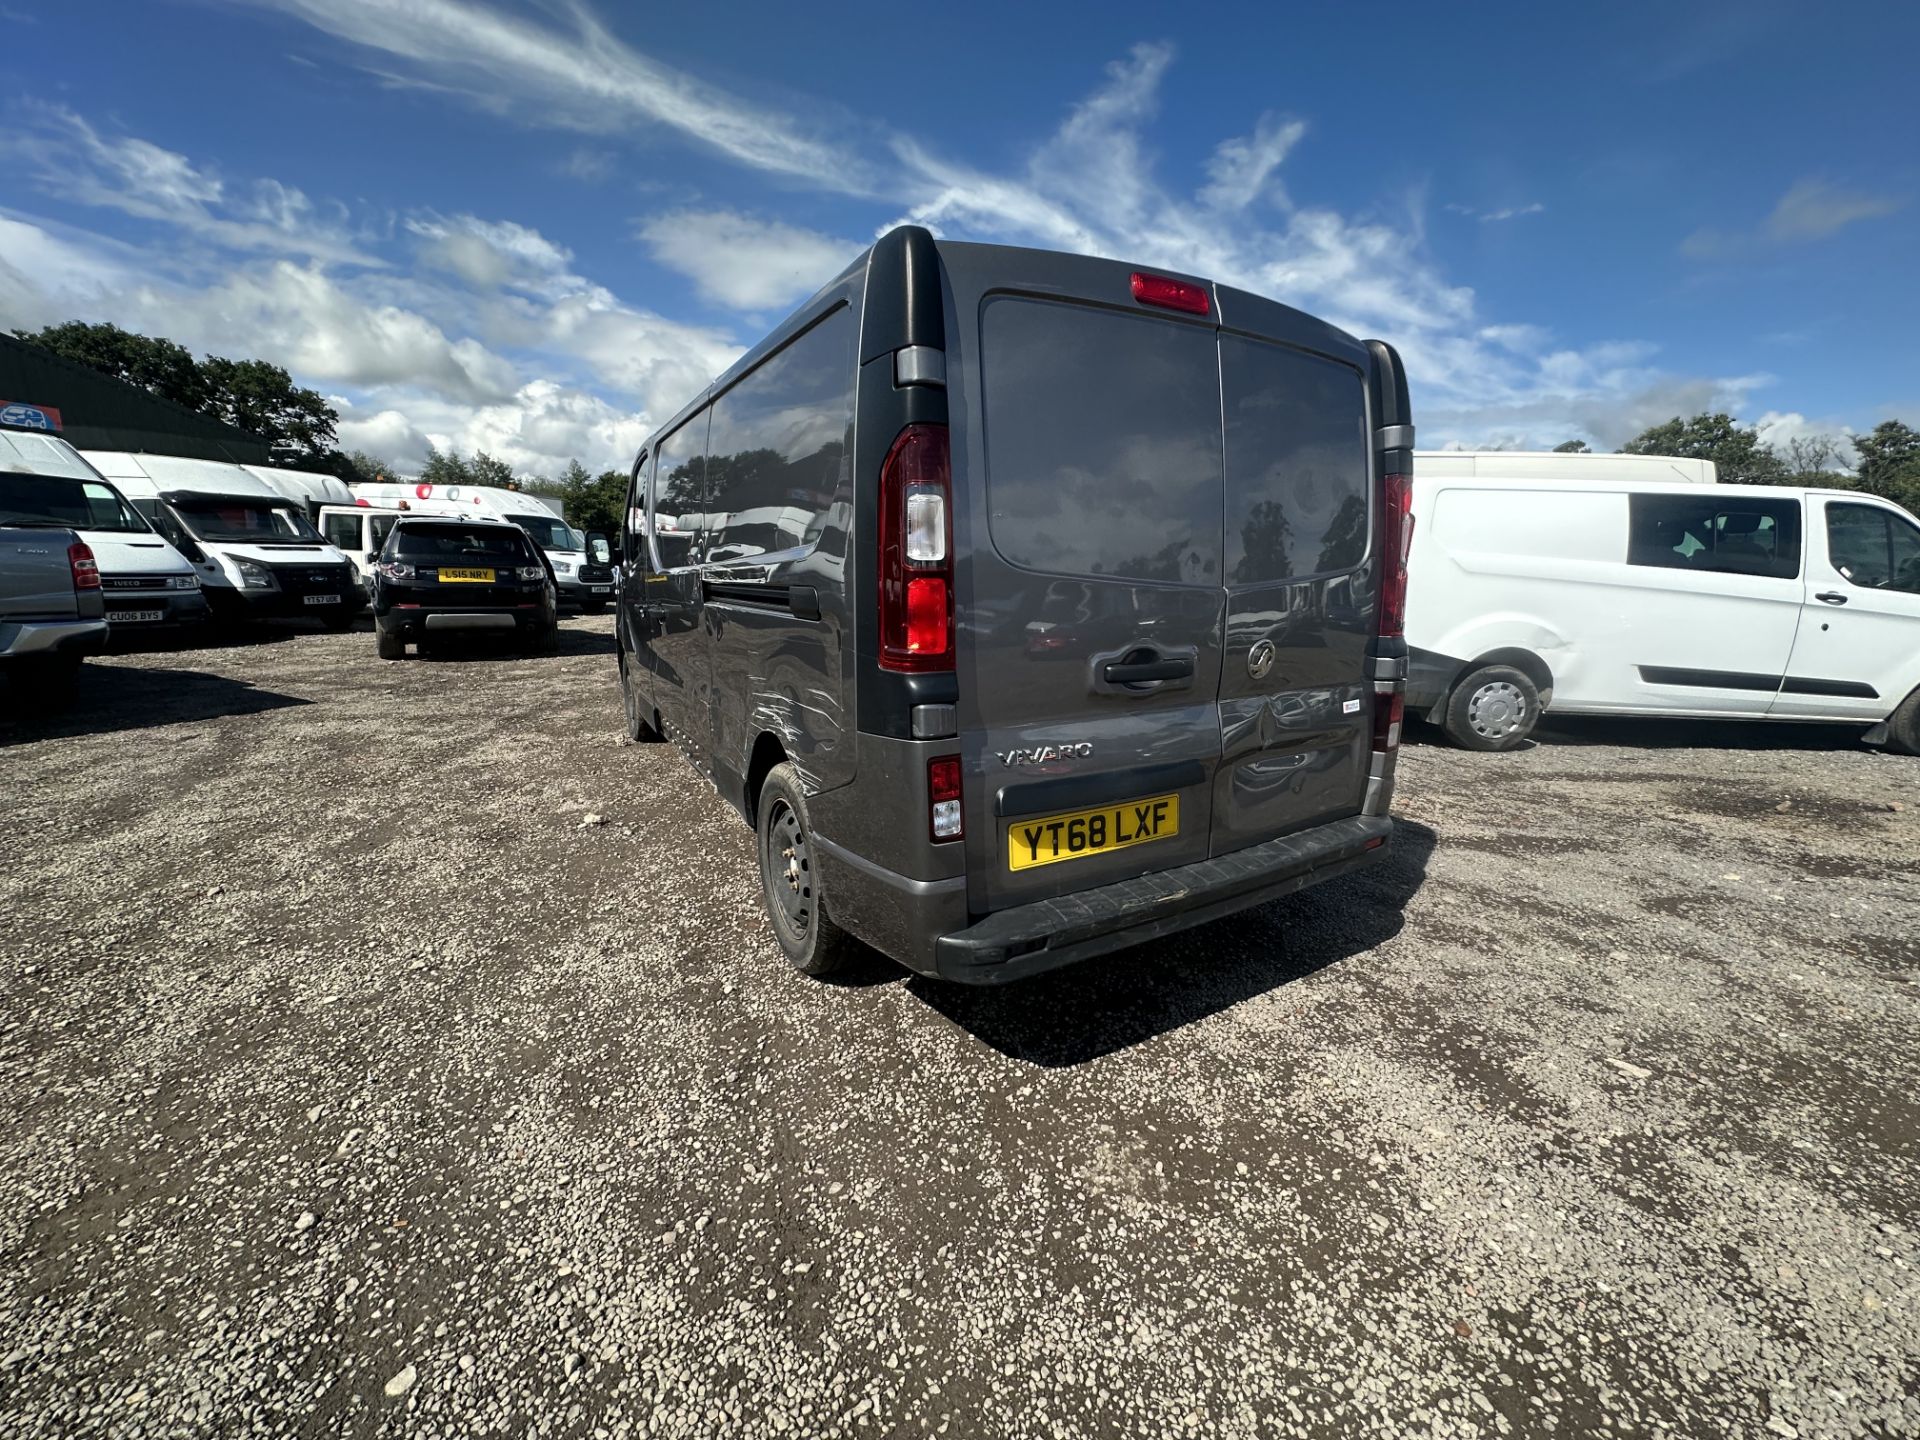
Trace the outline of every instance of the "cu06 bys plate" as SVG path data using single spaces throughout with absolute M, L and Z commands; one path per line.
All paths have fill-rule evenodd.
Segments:
M 1006 835 L 1008 868 L 1014 871 L 1091 856 L 1176 835 L 1179 828 L 1179 796 L 1171 794 L 1091 809 L 1009 822 Z

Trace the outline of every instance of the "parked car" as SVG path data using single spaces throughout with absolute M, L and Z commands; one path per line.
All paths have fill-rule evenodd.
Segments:
M 90 549 L 96 562 L 111 640 L 196 627 L 205 622 L 209 611 L 195 567 L 136 511 L 119 491 L 62 438 L 42 433 L 0 430 L 0 498 L 12 514 L 70 526 Z
M 391 528 L 374 569 L 373 606 L 378 656 L 387 660 L 402 659 L 409 643 L 424 645 L 435 638 L 477 632 L 515 635 L 529 652 L 551 652 L 557 643 L 557 594 L 551 570 L 529 536 L 518 526 L 481 517 L 455 518 L 406 516 Z
M 73 531 L 33 514 L 17 512 L 0 494 L 0 665 L 12 687 L 29 701 L 48 702 L 65 698 L 85 656 L 102 651 L 108 634 L 97 568 L 89 547 Z
M 546 557 L 558 586 L 561 604 L 591 613 L 601 613 L 611 601 L 614 579 L 607 557 L 589 555 L 587 536 L 566 523 L 558 502 L 524 491 L 488 486 L 380 482 L 355 484 L 351 487 L 356 500 L 378 508 L 393 508 L 407 513 L 489 517 L 517 524 L 527 531 Z
M 686 406 L 644 446 L 632 472 L 615 638 L 630 736 L 672 739 L 756 831 L 760 880 L 775 937 L 794 966 L 816 976 L 841 966 L 854 936 L 915 970 L 975 984 L 1008 981 L 1234 912 L 1371 862 L 1388 842 L 1402 697 L 1403 524 L 1413 441 L 1403 369 L 1394 351 L 1242 290 L 1099 259 L 945 241 L 908 226 L 885 236 Z
M 348 557 L 326 542 L 306 517 L 305 508 L 237 465 L 192 458 L 100 451 L 80 452 L 124 494 L 134 507 L 194 564 L 214 618 L 228 622 L 272 618 L 313 619 L 334 630 L 347 630 L 366 599 Z
M 1579 480 L 1579 456 L 1554 456 L 1558 471 L 1533 478 L 1430 474 L 1425 459 L 1414 497 L 1408 636 L 1413 656 L 1407 703 L 1466 748 L 1509 750 L 1528 738 L 1543 711 L 1559 714 L 1717 717 L 1859 723 L 1869 742 L 1920 754 L 1920 526 L 1900 507 L 1862 492 L 1658 481 Z

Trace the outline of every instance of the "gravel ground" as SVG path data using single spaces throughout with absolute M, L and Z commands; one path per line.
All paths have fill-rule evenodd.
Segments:
M 1919 1434 L 1920 766 L 1805 729 L 1567 724 L 1522 755 L 1477 757 L 1415 740 L 1401 763 L 1401 824 L 1392 863 L 1242 917 L 1002 992 L 955 991 L 874 962 L 841 985 L 794 977 L 761 927 L 745 829 L 668 749 L 623 745 L 607 621 L 572 621 L 553 660 L 485 652 L 383 665 L 365 631 L 93 662 L 66 717 L 0 724 L 0 1425 L 4 1436 L 317 1435 L 1275 1436 L 1887 1436 Z

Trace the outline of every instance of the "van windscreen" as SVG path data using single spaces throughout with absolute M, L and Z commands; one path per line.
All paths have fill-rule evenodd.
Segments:
M 548 550 L 569 551 L 584 549 L 584 538 L 559 519 L 549 516 L 530 514 L 516 514 L 506 517 L 510 522 L 523 528 L 541 548 Z
M 996 550 L 1010 562 L 1029 570 L 1211 586 L 1221 584 L 1222 472 L 1220 391 L 1215 333 L 1210 327 L 1085 306 L 998 296 L 987 301 L 981 323 L 990 530 Z
M 103 482 L 34 473 L 0 472 L 0 523 L 57 524 L 84 531 L 116 533 L 149 533 L 150 528 L 113 487 Z
M 174 494 L 168 503 L 194 537 L 205 543 L 237 543 L 311 545 L 323 543 L 318 531 L 290 504 L 242 496 Z

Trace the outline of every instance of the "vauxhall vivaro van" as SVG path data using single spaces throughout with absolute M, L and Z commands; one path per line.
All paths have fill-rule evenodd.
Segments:
M 1920 525 L 1898 505 L 1860 492 L 1702 483 L 1685 474 L 1619 479 L 1611 464 L 1634 457 L 1590 457 L 1609 466 L 1581 479 L 1577 456 L 1552 456 L 1559 469 L 1533 476 L 1516 460 L 1500 474 L 1452 472 L 1422 456 L 1411 561 L 1409 705 L 1470 749 L 1507 750 L 1526 740 L 1542 713 L 1652 715 L 1860 723 L 1869 742 L 1920 753 Z
M 1233 912 L 1367 863 L 1388 840 L 1404 666 L 1401 624 L 1412 427 L 1397 355 L 1270 300 L 1202 280 L 1100 259 L 943 241 L 909 226 L 884 237 L 659 430 L 632 470 L 616 639 L 630 735 L 673 739 L 757 832 L 760 879 L 775 936 L 797 968 L 820 975 L 842 961 L 848 933 L 924 973 L 987 984 L 1033 973 Z

